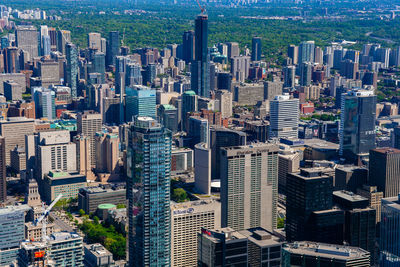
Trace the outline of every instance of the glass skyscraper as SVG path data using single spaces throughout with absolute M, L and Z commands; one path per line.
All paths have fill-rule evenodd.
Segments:
M 380 230 L 380 242 L 379 246 L 380 252 L 380 267 L 394 267 L 400 265 L 400 224 L 400 205 L 399 197 L 391 197 L 382 199 L 381 215 Z
M 340 155 L 345 157 L 350 160 L 355 160 L 357 157 L 368 154 L 370 150 L 375 148 L 375 129 L 376 97 L 372 90 L 353 90 L 341 96 L 341 114 L 340 137 Z
M 77 87 L 78 67 L 78 52 L 77 48 L 74 44 L 70 43 L 67 43 L 66 48 L 67 72 L 66 70 L 66 83 L 71 89 L 71 94 L 72 98 L 77 97 Z
M 172 136 L 171 132 L 151 117 L 136 117 L 135 122 L 130 125 L 127 152 L 127 184 L 128 214 L 129 227 L 128 234 L 128 266 L 170 266 L 170 182 L 171 152 Z
M 111 65 L 115 65 L 115 60 L 117 55 L 118 57 L 119 53 L 120 43 L 119 36 L 119 32 L 117 31 L 110 31 L 109 34 L 108 44 L 106 52 L 106 62 L 107 66 Z
M 261 37 L 253 37 L 252 42 L 252 47 L 251 60 L 254 61 L 259 61 L 261 60 L 262 50 L 262 41 Z
M 142 116 L 156 118 L 156 91 L 148 87 L 139 85 L 134 85 L 136 86 L 126 88 L 126 96 L 125 100 L 126 104 L 126 121 L 133 121 L 133 117 L 138 116 Z
M 208 42 L 208 16 L 204 14 L 197 15 L 195 22 L 195 58 L 192 63 L 191 74 L 191 89 L 196 92 L 197 95 L 205 97 L 209 97 L 210 91 L 210 69 L 209 65 Z

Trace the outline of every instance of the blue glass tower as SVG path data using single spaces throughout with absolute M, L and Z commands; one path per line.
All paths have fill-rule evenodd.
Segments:
M 127 188 L 128 210 L 128 266 L 170 266 L 170 178 L 172 133 L 151 117 L 136 117 L 135 122 L 130 125 L 127 152 Z
M 196 92 L 197 95 L 205 97 L 209 97 L 210 93 L 210 69 L 209 64 L 208 41 L 208 16 L 204 14 L 197 15 L 195 22 L 195 58 L 192 63 L 191 72 L 191 89 Z
M 107 53 L 106 58 L 106 62 L 107 66 L 112 65 L 116 66 L 115 65 L 116 61 L 115 63 L 116 56 L 120 55 L 119 54 L 120 43 L 119 36 L 119 32 L 117 31 L 113 31 L 109 32 L 109 37 L 107 45 L 107 49 L 106 51 Z
M 395 267 L 400 265 L 400 224 L 400 201 L 399 197 L 383 198 L 382 201 L 381 213 L 380 232 L 380 242 L 379 246 L 380 252 L 380 267 Z
M 43 56 L 50 55 L 51 49 L 51 40 L 49 35 L 44 35 L 46 36 L 42 36 L 42 54 Z
M 138 116 L 143 116 L 156 118 L 156 91 L 148 87 L 144 86 L 135 85 L 135 86 L 126 88 L 126 99 L 125 97 L 126 105 L 126 121 L 132 121 L 133 117 Z

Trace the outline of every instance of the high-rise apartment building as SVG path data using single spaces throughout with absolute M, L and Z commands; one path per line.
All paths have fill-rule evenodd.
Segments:
M 0 137 L 0 203 L 2 203 L 6 202 L 7 198 L 7 190 L 6 171 L 6 148 L 5 139 L 4 137 Z
M 78 51 L 77 47 L 73 44 L 68 42 L 65 46 L 67 64 L 66 67 L 66 85 L 68 85 L 71 89 L 71 94 L 72 98 L 77 97 L 77 92 L 78 72 Z
M 231 73 L 236 80 L 236 81 L 241 82 L 245 82 L 249 75 L 250 63 L 250 57 L 248 56 L 235 56 L 231 58 Z
M 187 121 L 190 116 L 188 113 L 190 112 L 194 112 L 198 111 L 198 97 L 194 91 L 190 90 L 191 91 L 185 91 L 182 95 L 182 103 L 181 116 L 182 120 L 181 125 L 182 130 L 186 130 L 188 125 L 187 126 Z
M 270 138 L 298 138 L 299 107 L 299 99 L 289 98 L 291 97 L 288 94 L 277 96 L 276 95 L 275 99 L 270 101 Z
M 91 152 L 90 144 L 91 146 L 91 140 L 89 137 L 82 135 L 78 135 L 74 137 L 73 141 L 76 145 L 76 163 L 77 171 L 81 174 L 85 175 L 87 178 L 87 180 L 95 180 L 95 178 L 93 172 L 92 173 L 91 155 L 90 150 Z
M 269 100 L 274 100 L 276 96 L 281 95 L 282 95 L 283 89 L 283 83 L 279 81 L 265 81 L 264 84 L 264 99 Z
M 219 110 L 221 113 L 221 117 L 224 118 L 228 118 L 232 116 L 232 93 L 227 90 L 218 90 L 216 91 L 215 92 L 215 96 L 216 98 L 219 102 Z
M 181 267 L 192 266 L 197 266 L 197 257 L 198 243 L 197 236 L 201 231 L 202 227 L 211 230 L 220 228 L 221 220 L 220 216 L 221 204 L 218 200 L 200 200 L 198 201 L 194 201 L 182 203 L 171 203 L 171 266 Z
M 78 134 L 86 136 L 90 139 L 90 153 L 91 157 L 90 161 L 92 165 L 92 167 L 95 167 L 96 160 L 95 135 L 96 133 L 101 131 L 102 125 L 102 115 L 98 113 L 96 113 L 92 111 L 86 111 L 83 113 L 79 113 L 77 116 L 77 130 Z
M 48 248 L 48 255 L 50 259 L 54 262 L 55 266 L 69 266 L 82 267 L 84 266 L 83 239 L 82 237 L 75 233 L 63 232 L 57 232 L 49 235 Z
M 98 50 L 98 52 L 101 52 L 101 35 L 100 33 L 92 32 L 90 33 L 88 33 L 88 42 L 87 47 L 89 48 L 93 48 Z
M 191 89 L 196 92 L 197 95 L 204 97 L 209 97 L 210 91 L 210 69 L 209 65 L 208 42 L 208 15 L 201 14 L 196 17 L 195 23 L 195 57 L 192 63 L 191 76 Z
M 308 86 L 311 84 L 312 72 L 312 63 L 308 62 L 304 62 L 300 64 L 300 82 L 299 82 L 301 86 Z
M 61 52 L 64 56 L 66 53 L 66 44 L 71 42 L 71 32 L 67 30 L 58 30 L 57 33 L 57 51 Z
M 305 62 L 314 62 L 315 43 L 314 41 L 305 41 L 300 43 L 298 51 L 299 51 L 299 62 L 297 63 L 301 64 Z
M 385 198 L 389 197 L 393 197 L 397 196 L 400 192 L 400 179 L 399 181 L 400 173 L 400 150 L 393 148 L 379 148 L 370 150 L 369 175 L 369 184 L 377 186 L 377 190 L 383 192 Z
M 128 222 L 128 266 L 170 266 L 171 262 L 170 217 L 170 180 L 171 158 L 171 147 L 172 137 L 171 132 L 160 124 L 155 119 L 148 117 L 136 117 L 135 122 L 130 125 L 127 149 L 127 160 L 128 164 L 127 175 Z M 140 206 L 138 214 L 134 213 L 135 207 L 135 198 L 134 193 L 137 189 L 142 195 Z
M 118 159 L 119 161 L 119 138 L 118 134 L 112 133 L 103 133 L 99 132 L 95 134 L 96 152 L 96 171 L 100 172 L 112 174 L 118 174 L 119 172 Z
M 172 105 L 166 104 L 164 104 L 159 106 L 158 110 L 157 115 L 161 124 L 162 124 L 172 132 L 172 133 L 176 133 L 178 130 L 178 110 Z
M 297 65 L 298 64 L 299 54 L 298 55 L 299 51 L 299 47 L 294 45 L 289 45 L 288 50 L 288 56 L 291 60 L 293 65 Z
M 284 67 L 283 71 L 284 73 L 284 87 L 288 87 L 293 88 L 295 85 L 295 79 L 296 71 L 296 67 L 292 65 L 293 66 L 288 66 Z
M 262 50 L 262 41 L 261 37 L 253 37 L 252 40 L 252 49 L 251 60 L 254 61 L 259 61 L 261 60 Z
M 236 42 L 228 42 L 227 45 L 227 52 L 228 60 L 236 56 L 238 56 L 240 55 L 240 51 L 239 44 Z
M 349 160 L 354 160 L 364 155 L 368 154 L 369 150 L 375 148 L 375 125 L 376 103 L 376 97 L 373 91 L 365 90 L 353 90 L 342 95 L 341 100 L 341 108 L 340 142 L 340 149 L 339 154 Z
M 278 146 L 267 144 L 259 144 L 257 145 L 234 147 L 229 147 L 221 148 L 221 158 L 220 162 L 221 180 L 221 227 L 229 227 L 239 231 L 250 228 L 261 227 L 271 231 L 276 228 L 277 218 L 276 212 L 278 195 Z

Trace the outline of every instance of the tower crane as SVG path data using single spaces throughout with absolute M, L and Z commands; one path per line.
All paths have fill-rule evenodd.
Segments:
M 202 14 L 206 11 L 205 6 L 201 6 L 201 5 L 199 1 L 200 0 L 196 0 L 197 3 L 201 11 L 201 15 Z
M 34 221 L 34 225 L 36 226 L 40 223 L 42 222 L 42 240 L 45 244 L 46 242 L 46 235 L 47 237 L 46 229 L 47 223 L 46 225 L 46 220 L 43 220 L 47 217 L 51 210 L 58 201 L 62 198 L 62 194 L 59 194 L 49 206 L 48 206 L 46 210 L 43 203 L 42 202 L 43 211 L 42 215 L 37 219 Z

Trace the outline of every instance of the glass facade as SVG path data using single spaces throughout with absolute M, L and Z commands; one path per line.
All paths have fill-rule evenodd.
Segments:
M 380 267 L 389 267 L 400 266 L 400 210 L 399 201 L 398 197 L 393 197 L 389 198 L 382 199 L 381 215 L 380 232 L 380 242 L 379 246 L 380 250 Z
M 70 43 L 69 42 L 66 46 L 66 61 L 67 59 L 66 83 L 71 89 L 71 95 L 73 98 L 77 97 L 77 88 L 78 68 L 78 52 L 77 48 L 74 44 Z
M 128 185 L 127 196 L 129 205 L 128 209 L 129 225 L 129 266 L 170 266 L 170 179 L 171 157 L 171 142 L 172 136 L 170 131 L 153 119 L 148 117 L 138 117 L 131 126 L 129 133 L 129 139 L 127 155 L 128 166 L 127 173 Z

